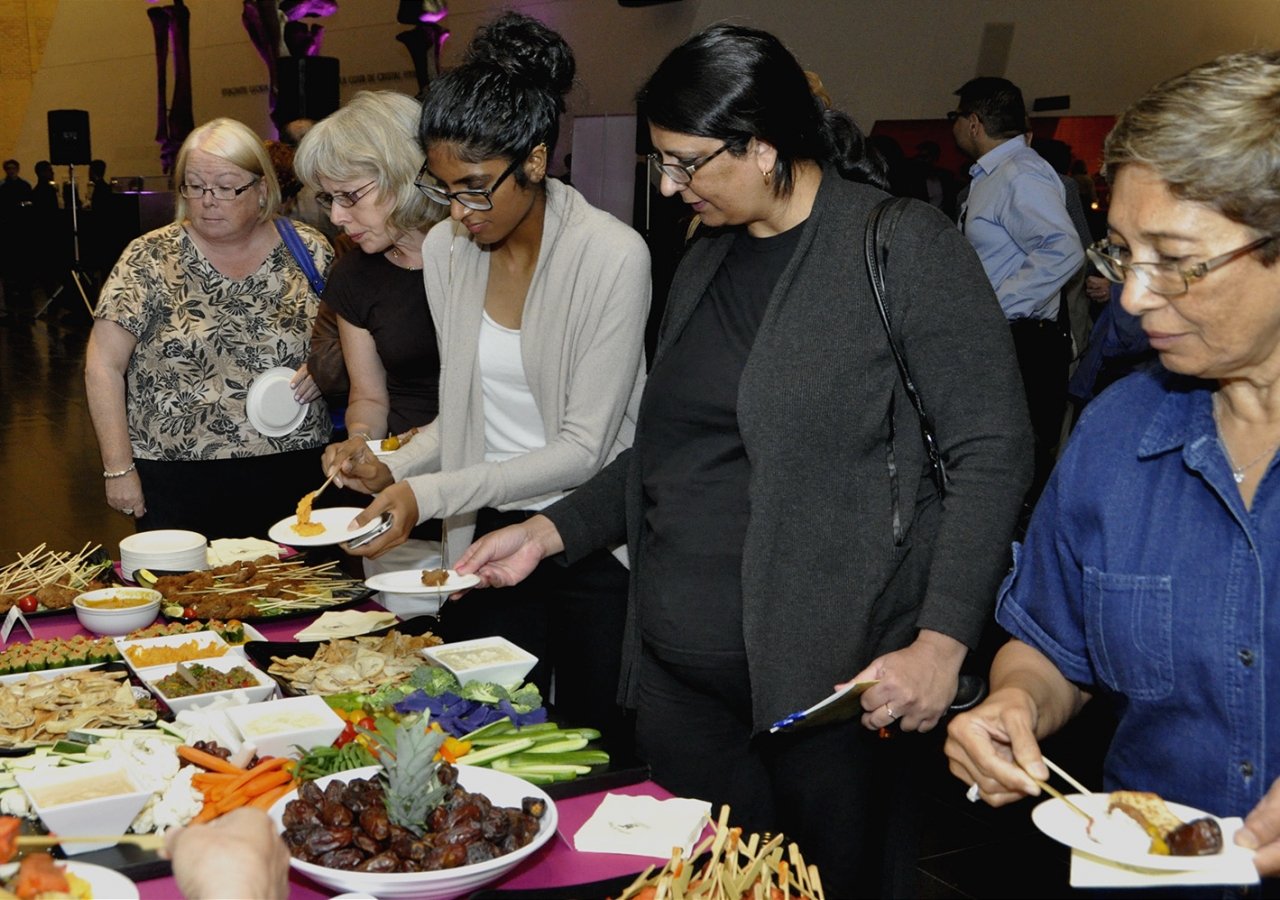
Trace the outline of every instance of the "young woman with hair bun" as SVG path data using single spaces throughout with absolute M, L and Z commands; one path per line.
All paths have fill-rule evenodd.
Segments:
M 445 519 L 445 565 L 453 565 L 475 535 L 524 520 L 573 491 L 630 445 L 644 376 L 643 339 L 650 298 L 650 257 L 641 236 L 615 218 L 593 207 L 573 188 L 545 175 L 576 68 L 572 51 L 560 35 L 529 16 L 509 12 L 478 30 L 461 65 L 432 82 L 424 100 L 418 135 L 427 158 L 416 184 L 428 197 L 449 208 L 451 219 L 431 229 L 423 245 L 424 276 L 442 354 L 439 418 L 383 464 L 357 447 L 329 448 L 323 465 L 345 484 L 377 496 L 357 521 L 364 523 L 387 511 L 395 517 L 392 530 L 360 552 L 375 558 L 402 541 L 416 523 L 432 517 Z M 547 560 L 519 590 L 474 593 L 442 610 L 441 631 L 451 640 L 501 633 L 541 658 L 533 676 L 546 693 L 552 671 L 556 672 L 555 703 L 567 721 L 595 725 L 625 748 L 627 724 L 616 701 L 628 577 L 620 540 L 566 566 Z

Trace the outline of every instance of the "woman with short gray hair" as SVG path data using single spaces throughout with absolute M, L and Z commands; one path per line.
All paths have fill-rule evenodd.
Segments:
M 1104 766 L 1104 788 L 1148 791 L 1221 817 L 1247 817 L 1234 842 L 1257 851 L 1254 862 L 1261 875 L 1280 874 L 1280 742 L 1275 742 L 1280 666 L 1268 659 L 1280 627 L 1280 604 L 1270 591 L 1280 573 L 1280 478 L 1276 463 L 1280 439 L 1280 127 L 1280 52 L 1252 51 L 1218 58 L 1155 87 L 1121 116 L 1106 143 L 1103 163 L 1112 188 L 1107 237 L 1088 252 L 1101 274 L 1124 287 L 1120 303 L 1139 318 L 1164 369 L 1135 374 L 1113 385 L 1087 408 L 1035 511 L 1027 537 L 998 601 L 997 620 L 1015 636 L 994 659 L 989 700 L 951 723 L 947 748 L 952 771 L 994 806 L 1040 792 L 1034 780 L 1050 777 L 1036 743 L 1061 727 L 1097 692 L 1112 699 L 1120 720 Z

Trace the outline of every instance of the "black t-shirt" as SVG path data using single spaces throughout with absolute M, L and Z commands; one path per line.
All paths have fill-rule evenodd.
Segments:
M 748 493 L 750 465 L 737 423 L 738 384 L 774 286 L 794 252 L 802 229 L 796 226 L 783 234 L 759 239 L 741 231 L 680 335 L 648 376 L 637 441 L 646 500 L 643 564 L 637 572 L 642 633 L 658 654 L 677 662 L 723 654 L 746 655 L 742 627 L 741 564 L 750 507 Z
M 340 257 L 331 267 L 323 298 L 348 323 L 369 331 L 374 340 L 379 357 L 386 372 L 390 408 L 388 423 L 390 433 L 400 433 L 433 421 L 438 414 L 440 361 L 436 333 L 427 302 L 422 272 L 397 267 L 381 254 L 367 254 L 354 249 Z

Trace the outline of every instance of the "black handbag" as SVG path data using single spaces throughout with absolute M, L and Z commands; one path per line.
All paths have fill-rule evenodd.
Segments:
M 945 497 L 948 480 L 945 458 L 941 452 L 932 424 L 924 408 L 901 351 L 894 337 L 884 297 L 885 292 L 884 271 L 893 234 L 904 210 L 910 201 L 905 198 L 890 197 L 877 205 L 869 216 L 865 237 L 865 258 L 872 291 L 904 389 L 918 416 L 921 434 L 931 469 L 931 474 L 939 499 Z

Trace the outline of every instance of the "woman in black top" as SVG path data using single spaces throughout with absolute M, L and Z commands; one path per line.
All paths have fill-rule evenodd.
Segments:
M 928 731 L 954 698 L 960 663 L 980 634 L 1002 575 L 1021 494 L 1030 477 L 1030 434 L 1012 347 L 996 300 L 973 251 L 952 224 L 928 205 L 912 202 L 903 213 L 890 244 L 886 297 L 896 336 L 947 459 L 951 479 L 942 502 L 931 480 L 916 415 L 906 397 L 869 286 L 862 245 L 869 213 L 886 195 L 864 183 L 879 176 L 852 121 L 814 98 L 799 64 L 774 36 L 753 29 L 717 24 L 672 51 L 641 91 L 664 195 L 680 195 L 713 231 L 692 246 L 676 272 L 632 448 L 569 497 L 524 524 L 481 538 L 458 565 L 493 586 L 516 582 L 540 559 L 563 552 L 569 561 L 606 541 L 627 537 L 633 567 L 620 696 L 637 710 L 637 747 L 657 781 L 675 792 L 731 805 L 734 825 L 785 832 L 819 868 L 830 896 L 910 895 L 915 868 L 914 737 L 877 741 L 876 731 L 897 721 L 904 731 Z M 817 702 L 848 680 L 878 680 L 862 697 L 863 720 L 771 735 L 772 723 Z

